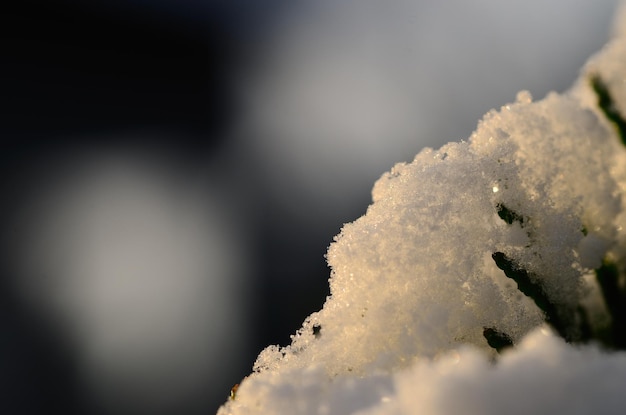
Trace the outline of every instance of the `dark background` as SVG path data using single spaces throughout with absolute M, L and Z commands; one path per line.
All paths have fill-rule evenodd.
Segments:
M 230 136 L 237 108 L 232 89 L 250 43 L 280 17 L 284 6 L 280 1 L 265 2 L 245 1 L 116 2 L 114 1 L 23 1 L 4 4 L 0 19 L 2 34 L 0 152 L 0 183 L 3 195 L 2 211 L 5 224 L 23 207 L 31 177 L 49 174 L 82 150 L 104 150 L 122 145 L 143 151 L 167 153 L 188 170 L 199 169 L 204 165 L 221 166 L 220 154 Z M 288 344 L 290 336 L 308 314 L 321 307 L 326 296 L 328 272 L 323 256 L 330 237 L 338 231 L 341 221 L 317 230 L 322 238 L 292 238 L 288 230 L 274 225 L 285 221 L 280 213 L 271 210 L 261 196 L 254 205 L 243 209 L 253 227 L 247 230 L 248 243 L 255 246 L 255 269 L 252 275 L 257 294 L 240 308 L 250 309 L 252 337 L 243 356 L 223 356 L 234 370 L 215 375 L 216 383 L 206 385 L 205 402 L 181 402 L 170 413 L 212 413 L 227 397 L 231 386 L 249 373 L 257 353 L 268 344 Z M 75 414 L 97 413 L 99 407 L 82 396 L 78 364 L 54 328 L 38 323 L 39 317 L 18 301 L 6 282 L 12 272 L 5 268 L 1 296 L 3 329 L 0 344 L 0 407 L 9 409 L 7 413 L 52 413 Z M 238 200 L 255 188 L 251 177 L 248 188 L 232 191 L 231 197 Z M 290 284 L 286 274 L 307 274 Z M 245 167 L 238 173 L 247 177 Z

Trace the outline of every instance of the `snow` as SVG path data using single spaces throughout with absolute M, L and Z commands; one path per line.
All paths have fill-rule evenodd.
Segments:
M 555 413 L 582 414 L 598 413 L 609 414 L 623 413 L 625 401 L 621 389 L 626 379 L 626 353 L 605 354 L 596 347 L 572 348 L 548 329 L 542 326 L 527 336 L 514 352 L 503 354 L 495 366 L 483 353 L 468 346 L 444 354 L 433 360 L 423 359 L 406 369 L 388 375 L 372 374 L 361 377 L 340 376 L 329 381 L 320 369 L 313 367 L 298 371 L 269 373 L 265 376 L 253 376 L 246 380 L 238 390 L 237 397 L 229 406 L 231 413 L 252 414 L 256 413 L 337 414 L 382 415 L 399 414 L 495 414 L 499 413 L 551 415 Z M 260 406 L 245 406 L 238 401 L 243 400 Z
M 604 351 L 593 343 L 582 346 L 564 342 L 584 339 L 581 307 L 587 307 L 592 333 L 600 332 L 608 317 L 593 278 L 593 270 L 608 260 L 620 264 L 625 255 L 625 221 L 626 151 L 619 135 L 619 122 L 612 122 L 599 103 L 599 85 L 606 89 L 615 103 L 609 110 L 626 113 L 626 86 L 623 81 L 626 45 L 625 30 L 615 29 L 616 37 L 586 65 L 574 87 L 564 94 L 552 93 L 535 103 L 528 92 L 520 92 L 514 102 L 486 114 L 469 140 L 421 151 L 411 163 L 399 163 L 377 181 L 372 191 L 373 201 L 365 215 L 344 227 L 328 250 L 331 295 L 321 310 L 308 318 L 287 347 L 270 346 L 259 355 L 252 373 L 218 414 L 399 414 L 592 413 L 624 413 L 626 401 L 619 387 L 626 381 L 626 353 Z M 485 332 L 499 333 L 515 345 L 498 355 Z

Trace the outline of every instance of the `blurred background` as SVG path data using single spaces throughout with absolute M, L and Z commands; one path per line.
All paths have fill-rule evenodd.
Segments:
M 396 162 L 411 160 L 422 148 L 468 138 L 484 112 L 513 101 L 518 90 L 528 89 L 537 100 L 552 90 L 563 91 L 573 82 L 583 62 L 606 42 L 616 1 L 464 0 L 327 0 L 305 1 L 267 0 L 27 0 L 4 5 L 0 18 L 2 53 L 0 91 L 0 236 L 0 409 L 3 413 L 124 414 L 211 414 L 227 399 L 231 387 L 250 372 L 258 351 L 270 344 L 286 345 L 306 316 L 320 308 L 329 292 L 325 250 L 342 225 L 365 213 L 374 181 Z

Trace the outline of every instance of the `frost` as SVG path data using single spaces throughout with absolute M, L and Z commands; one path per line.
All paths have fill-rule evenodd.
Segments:
M 620 114 L 626 114 L 626 35 L 618 28 L 616 37 L 588 63 L 574 87 L 563 95 L 552 93 L 535 103 L 528 92 L 519 92 L 515 102 L 486 114 L 468 141 L 420 151 L 412 163 L 399 163 L 373 185 L 373 201 L 364 216 L 345 226 L 328 250 L 331 295 L 320 311 L 311 315 L 285 348 L 270 346 L 259 355 L 252 374 L 243 382 L 234 399 L 221 408 L 220 415 L 292 413 L 313 414 L 443 414 L 462 413 L 481 414 L 511 412 L 502 402 L 518 402 L 515 413 L 590 413 L 601 401 L 606 413 L 623 412 L 626 403 L 618 386 L 626 380 L 626 355 L 619 351 L 604 355 L 597 346 L 574 347 L 570 343 L 586 343 L 592 338 L 610 347 L 622 348 L 620 330 L 626 327 L 623 299 L 609 295 L 618 291 L 626 262 L 625 204 L 626 186 L 626 124 Z M 492 394 L 506 398 L 491 399 Z

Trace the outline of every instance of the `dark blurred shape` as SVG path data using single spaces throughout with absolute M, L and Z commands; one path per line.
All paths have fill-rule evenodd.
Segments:
M 45 1 L 10 2 L 2 14 L 3 46 L 3 89 L 1 135 L 4 142 L 16 143 L 25 139 L 38 145 L 55 140 L 66 140 L 86 134 L 100 133 L 149 128 L 162 131 L 175 131 L 198 137 L 186 142 L 186 146 L 207 152 L 223 134 L 232 111 L 228 90 L 233 48 L 231 40 L 221 27 L 207 24 L 208 17 L 189 22 L 152 14 L 139 3 L 137 7 L 117 10 L 99 2 Z
M 194 186 L 215 185 L 226 191 L 230 185 L 215 177 L 216 157 L 225 139 L 234 113 L 231 88 L 237 48 L 232 22 L 189 2 L 188 15 L 176 13 L 186 2 L 129 2 L 122 4 L 93 1 L 27 1 L 5 4 L 0 19 L 3 49 L 0 142 L 0 190 L 3 195 L 0 217 L 4 230 L 0 255 L 0 302 L 2 306 L 3 340 L 0 344 L 0 382 L 3 392 L 0 407 L 2 413 L 133 414 L 212 413 L 225 398 L 231 385 L 247 373 L 258 350 L 245 344 L 222 351 L 219 364 L 210 376 L 198 366 L 197 386 L 185 386 L 180 396 L 158 396 L 158 382 L 152 397 L 133 395 L 132 387 L 109 385 L 110 398 L 90 396 L 84 360 L 69 329 L 59 323 L 53 309 L 43 307 L 44 313 L 26 302 L 16 288 L 16 278 L 22 278 L 15 268 L 16 243 L 24 231 L 18 221 L 26 210 L 46 212 L 46 205 L 39 206 L 41 195 L 63 190 L 58 179 L 90 174 L 76 167 L 89 162 L 89 158 L 117 149 L 146 158 L 165 155 L 176 165 L 163 166 L 195 181 Z M 238 286 L 242 304 L 231 304 L 242 312 L 196 316 L 208 327 L 222 326 L 246 332 L 240 317 L 247 311 L 245 283 L 231 281 Z M 210 348 L 202 336 L 195 349 L 205 346 L 207 355 L 229 344 L 223 335 L 212 334 Z M 237 194 L 220 191 L 214 194 L 216 205 L 226 205 Z M 47 279 L 50 299 L 63 289 L 55 279 Z M 186 357 L 183 350 L 180 356 L 163 357 L 163 363 Z M 163 401 L 162 408 L 135 399 Z M 246 264 L 246 254 L 238 250 L 238 262 Z M 87 311 L 73 319 L 89 319 Z M 162 321 L 164 328 L 173 323 Z

